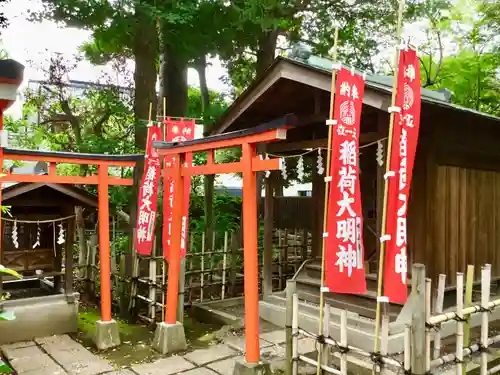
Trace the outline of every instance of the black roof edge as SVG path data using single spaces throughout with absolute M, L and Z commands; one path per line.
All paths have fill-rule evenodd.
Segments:
M 144 154 L 136 154 L 114 155 L 103 154 L 81 153 L 68 152 L 56 151 L 45 151 L 35 150 L 17 149 L 3 148 L 4 155 L 10 155 L 15 154 L 27 156 L 55 157 L 64 157 L 70 159 L 91 159 L 107 161 L 136 161 L 140 160 L 144 158 Z
M 279 128 L 285 126 L 295 126 L 298 121 L 296 114 L 288 114 L 280 118 L 259 125 L 255 127 L 235 131 L 206 137 L 182 142 L 167 142 L 163 141 L 153 142 L 153 147 L 160 149 L 168 149 L 186 146 L 202 144 L 217 141 L 229 139 L 256 134 L 266 131 Z

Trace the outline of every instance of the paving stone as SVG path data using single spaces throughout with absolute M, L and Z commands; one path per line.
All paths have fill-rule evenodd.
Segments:
M 176 374 L 180 372 L 192 369 L 195 367 L 194 365 L 183 358 L 179 356 L 174 356 L 172 357 L 166 358 L 150 363 L 143 364 L 131 367 L 133 371 L 140 375 L 169 375 Z
M 21 358 L 28 358 L 41 355 L 45 355 L 41 349 L 39 347 L 35 346 L 27 346 L 29 347 L 9 348 L 2 348 L 2 351 L 9 361 L 14 359 Z
M 23 341 L 19 342 L 10 344 L 7 344 L 0 346 L 0 350 L 6 355 L 5 352 L 10 350 L 15 349 L 23 348 L 31 346 L 35 346 L 37 344 L 33 341 Z
M 199 366 L 205 365 L 205 364 L 227 358 L 227 357 L 234 356 L 238 353 L 226 345 L 219 345 L 213 346 L 207 349 L 202 349 L 196 350 L 184 356 L 184 358 L 193 363 Z
M 231 348 L 239 351 L 243 353 L 245 352 L 245 347 L 246 349 L 245 343 L 245 339 L 244 337 L 240 337 L 236 338 L 232 337 L 234 338 L 229 338 L 225 340 L 225 344 L 229 346 Z M 260 348 L 261 350 L 268 347 L 272 346 L 273 344 L 269 342 L 261 340 L 260 343 Z
M 36 340 L 48 354 L 66 370 L 70 375 L 94 375 L 113 370 L 113 367 L 106 361 L 93 354 L 80 344 L 66 335 L 62 335 L 60 336 L 53 336 Z
M 21 358 L 15 359 L 10 361 L 10 363 L 15 370 L 17 374 L 22 375 L 29 373 L 33 373 L 37 371 L 40 374 L 67 374 L 66 371 L 49 357 L 50 356 L 44 355 L 34 356 L 36 357 L 25 358 Z
M 233 373 L 236 361 L 244 360 L 244 356 L 239 356 L 212 363 L 207 365 L 207 367 L 213 370 L 222 375 L 233 375 Z
M 27 347 L 11 348 L 11 349 L 4 351 L 12 366 L 16 371 L 17 374 L 21 375 L 32 374 L 30 375 L 39 374 L 66 374 L 62 367 L 58 364 L 37 346 L 29 346 Z
M 42 346 L 46 345 L 49 346 L 64 347 L 69 348 L 80 347 L 81 345 L 77 342 L 67 335 L 52 335 L 54 336 L 50 336 L 41 338 L 36 338 L 34 341 L 38 344 Z
M 281 344 L 286 342 L 286 333 L 283 329 L 279 331 L 274 331 L 265 333 L 260 335 L 260 339 L 264 340 L 273 344 Z
M 200 367 L 183 373 L 182 375 L 219 375 L 213 371 L 209 369 L 204 367 Z

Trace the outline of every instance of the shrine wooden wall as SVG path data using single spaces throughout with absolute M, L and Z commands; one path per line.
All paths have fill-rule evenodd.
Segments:
M 444 117 L 440 116 L 436 113 L 433 121 L 428 121 L 427 127 L 439 122 L 439 126 L 433 125 L 428 144 L 419 145 L 413 178 L 408 219 L 408 237 L 410 261 L 424 263 L 427 268 L 427 275 L 437 281 L 437 275 L 443 273 L 447 275 L 447 285 L 454 285 L 456 280 L 456 272 L 465 272 L 468 264 L 475 264 L 475 277 L 477 281 L 480 277 L 480 267 L 486 263 L 492 264 L 492 277 L 500 277 L 500 255 L 496 255 L 500 248 L 500 140 L 498 126 L 477 116 L 465 114 L 459 115 L 455 113 Z

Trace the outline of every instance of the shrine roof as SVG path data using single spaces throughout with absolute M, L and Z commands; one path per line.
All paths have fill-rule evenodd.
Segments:
M 98 206 L 98 197 L 83 189 L 69 184 L 43 183 L 29 183 L 23 182 L 21 183 L 15 183 L 8 186 L 2 186 L 2 201 L 8 205 L 9 200 L 29 193 L 39 189 L 48 188 L 54 191 L 62 194 L 66 196 L 71 200 L 75 202 L 75 206 L 80 205 L 88 207 L 97 208 Z M 45 199 L 50 199 L 49 197 L 45 196 Z M 56 202 L 56 204 L 60 204 L 62 202 Z
M 219 134 L 230 131 L 252 127 L 257 123 L 268 121 L 287 113 L 308 114 L 313 113 L 315 98 L 321 97 L 322 106 L 328 106 L 331 87 L 331 75 L 332 61 L 312 56 L 306 59 L 278 57 L 269 68 L 244 91 L 218 119 L 210 134 Z M 364 101 L 364 105 L 386 112 L 391 104 L 392 77 L 371 74 L 367 74 Z M 500 118 L 484 113 L 450 103 L 448 92 L 440 92 L 422 88 L 422 102 L 428 106 L 435 106 L 450 111 L 458 111 L 483 118 L 488 121 L 500 122 Z

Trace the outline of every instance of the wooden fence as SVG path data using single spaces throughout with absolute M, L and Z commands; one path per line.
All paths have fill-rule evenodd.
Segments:
M 240 233 L 225 232 L 215 234 L 211 241 L 206 241 L 204 234 L 191 233 L 185 258 L 181 264 L 182 274 L 179 291 L 181 306 L 187 307 L 193 304 L 225 299 L 243 295 L 243 248 Z M 116 255 L 112 248 L 111 267 L 113 282 L 113 301 L 116 308 L 136 311 L 141 319 L 151 322 L 160 320 L 164 314 L 165 304 L 165 292 L 168 285 L 168 264 L 163 259 L 162 253 L 146 257 L 134 255 L 130 261 L 125 255 Z M 292 277 L 304 261 L 310 257 L 311 249 L 311 233 L 304 230 L 275 230 L 272 261 L 273 279 L 273 290 L 283 290 L 287 279 Z M 82 284 L 79 289 L 91 296 L 99 294 L 99 262 L 97 237 L 91 233 L 86 255 L 79 255 L 77 280 Z M 263 273 L 263 249 L 259 246 L 259 273 L 262 281 Z M 126 294 L 131 302 L 125 307 L 115 296 Z M 262 283 L 258 286 L 261 290 Z
M 328 313 L 324 315 L 323 331 L 321 335 L 305 331 L 299 327 L 299 299 L 292 286 L 286 289 L 293 291 L 287 294 L 287 326 L 292 328 L 287 331 L 287 353 L 289 357 L 287 374 L 297 375 L 300 361 L 321 368 L 324 372 L 335 374 L 359 373 L 359 367 L 370 369 L 375 373 L 390 374 L 465 374 L 467 364 L 472 364 L 473 358 L 477 360 L 478 374 L 484 375 L 500 373 L 500 365 L 496 364 L 488 368 L 488 362 L 492 357 L 488 347 L 500 342 L 500 335 L 489 329 L 490 322 L 498 319 L 496 312 L 500 305 L 500 299 L 490 300 L 491 274 L 491 266 L 487 264 L 481 268 L 481 287 L 479 300 L 474 302 L 473 277 L 474 266 L 469 266 L 467 274 L 467 283 L 464 291 L 464 273 L 457 273 L 456 307 L 443 313 L 443 301 L 445 293 L 445 275 L 441 275 L 433 298 L 430 279 L 425 279 L 425 267 L 421 265 L 414 265 L 412 274 L 415 279 L 411 296 L 411 320 L 405 323 L 403 353 L 388 353 L 389 331 L 389 315 L 383 315 L 380 342 L 380 352 L 376 353 L 366 351 L 348 343 L 348 325 L 347 310 L 340 313 L 340 337 L 333 338 L 329 333 Z M 298 355 L 298 339 L 300 335 L 316 340 L 317 357 Z M 476 339 L 472 340 L 471 320 L 480 316 L 480 333 Z M 444 333 L 447 337 L 447 344 L 443 345 L 443 326 L 448 321 L 448 330 L 454 321 L 454 332 Z M 330 311 L 327 304 L 324 311 Z M 357 366 L 354 372 L 352 366 Z

